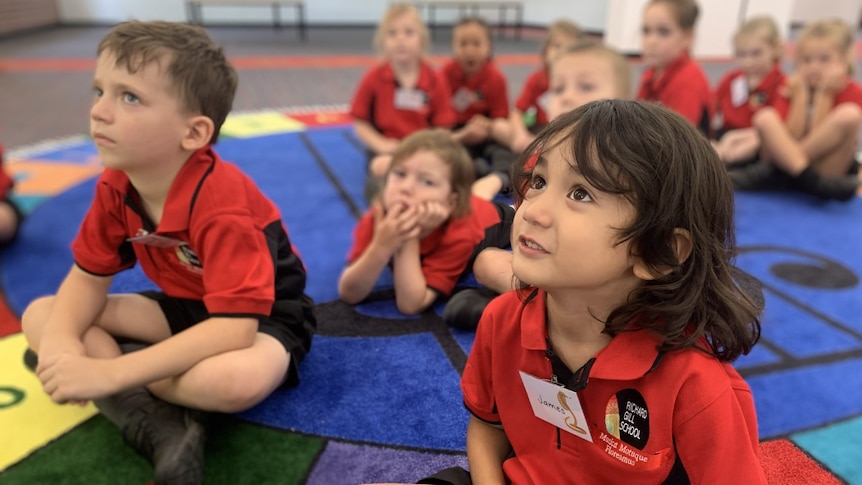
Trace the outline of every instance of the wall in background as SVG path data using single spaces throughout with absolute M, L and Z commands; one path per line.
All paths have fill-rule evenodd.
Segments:
M 9 34 L 57 24 L 60 20 L 57 7 L 56 0 L 0 0 L 0 35 Z

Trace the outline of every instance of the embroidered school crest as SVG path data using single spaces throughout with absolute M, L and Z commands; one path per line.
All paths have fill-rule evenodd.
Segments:
M 643 396 L 635 389 L 622 389 L 610 398 L 606 407 L 605 424 L 607 432 L 627 444 L 641 450 L 646 446 L 649 438 L 649 412 Z
M 202 264 L 198 256 L 187 244 L 183 243 L 176 247 L 176 253 L 179 260 L 183 265 L 188 270 L 198 274 L 202 274 Z

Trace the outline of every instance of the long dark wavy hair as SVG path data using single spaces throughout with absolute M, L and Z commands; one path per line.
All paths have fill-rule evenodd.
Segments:
M 697 346 L 728 362 L 749 351 L 760 337 L 759 306 L 734 281 L 732 261 L 735 249 L 733 191 L 725 168 L 707 139 L 680 115 L 652 103 L 624 100 L 600 100 L 585 105 L 552 121 L 537 137 L 514 168 L 513 181 L 519 200 L 523 200 L 537 154 L 555 147 L 571 151 L 562 155 L 596 190 L 625 197 L 635 208 L 636 218 L 629 227 L 619 228 L 619 243 L 631 241 L 631 250 L 656 274 L 667 273 L 643 284 L 631 293 L 625 303 L 611 312 L 605 323 L 605 332 L 613 335 L 625 331 L 649 329 L 662 337 L 661 352 Z M 674 232 L 678 227 L 691 234 L 692 250 L 688 258 L 680 262 L 675 251 Z

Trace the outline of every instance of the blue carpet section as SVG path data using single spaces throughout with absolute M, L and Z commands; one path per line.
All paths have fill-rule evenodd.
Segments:
M 862 432 L 862 417 L 854 419 L 832 425 L 825 428 L 793 435 L 791 439 L 801 448 L 813 457 L 821 462 L 833 472 L 842 477 L 849 484 L 862 484 Z
M 756 401 L 760 437 L 765 439 L 819 426 L 835 421 L 859 415 L 861 410 L 860 395 L 862 388 L 862 359 L 851 359 L 834 363 L 813 365 L 797 369 L 780 371 L 761 375 L 746 377 Z
M 794 436 L 800 445 L 836 471 L 861 483 L 858 460 L 862 405 L 862 297 L 858 276 L 862 273 L 862 198 L 847 204 L 818 202 L 798 195 L 737 194 L 738 265 L 764 282 L 767 303 L 762 344 L 736 363 L 753 389 L 763 438 L 781 436 L 844 420 L 844 424 Z M 298 388 L 279 391 L 258 406 L 241 415 L 244 419 L 305 433 L 367 444 L 330 443 L 317 468 L 308 483 L 327 483 L 339 466 L 359 482 L 368 478 L 410 481 L 425 473 L 398 468 L 405 463 L 427 463 L 419 456 L 401 462 L 402 451 L 378 449 L 374 444 L 459 452 L 464 449 L 467 413 L 462 404 L 457 369 L 474 341 L 472 331 L 399 331 L 409 325 L 423 326 L 429 317 L 404 318 L 390 299 L 365 304 L 325 322 L 301 370 L 302 383 Z M 367 210 L 362 198 L 366 161 L 364 153 L 351 143 L 344 126 L 246 139 L 223 139 L 216 148 L 222 156 L 240 166 L 280 208 L 290 236 L 309 271 L 308 292 L 319 304 L 337 299 L 337 281 L 350 246 L 357 212 Z M 20 313 L 34 297 L 54 292 L 72 263 L 69 245 L 90 202 L 93 184 L 90 180 L 38 206 L 24 225 L 19 241 L 0 255 L 0 282 L 12 309 Z M 32 159 L 85 163 L 95 155 L 91 142 L 33 155 Z M 153 287 L 137 269 L 117 275 L 112 291 L 135 291 Z M 428 458 L 429 471 L 444 463 L 433 460 L 446 456 L 459 463 L 464 457 L 444 455 Z M 376 288 L 391 288 L 391 274 L 386 271 Z M 372 467 L 391 460 L 391 477 Z M 440 316 L 444 305 L 438 302 L 432 311 Z M 41 201 L 21 199 L 30 208 Z M 842 452 L 856 449 L 855 460 Z M 476 282 L 468 277 L 461 284 L 471 286 Z
M 428 333 L 396 337 L 364 338 L 316 337 L 312 350 L 303 365 L 301 385 L 296 388 L 277 392 L 263 403 L 240 415 L 249 420 L 301 432 L 352 440 L 446 450 L 464 450 L 468 413 L 462 404 L 458 374 L 448 362 L 433 336 Z

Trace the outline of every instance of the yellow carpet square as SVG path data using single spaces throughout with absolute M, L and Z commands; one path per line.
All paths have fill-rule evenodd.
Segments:
M 4 470 L 96 414 L 96 408 L 91 404 L 82 407 L 75 405 L 58 405 L 52 402 L 43 391 L 37 377 L 23 365 L 22 357 L 26 347 L 24 335 L 19 333 L 0 340 L 0 422 L 0 471 Z
M 264 112 L 260 113 L 229 115 L 220 132 L 228 136 L 239 138 L 246 138 L 267 135 L 300 131 L 306 128 L 304 124 L 298 121 L 276 112 Z

